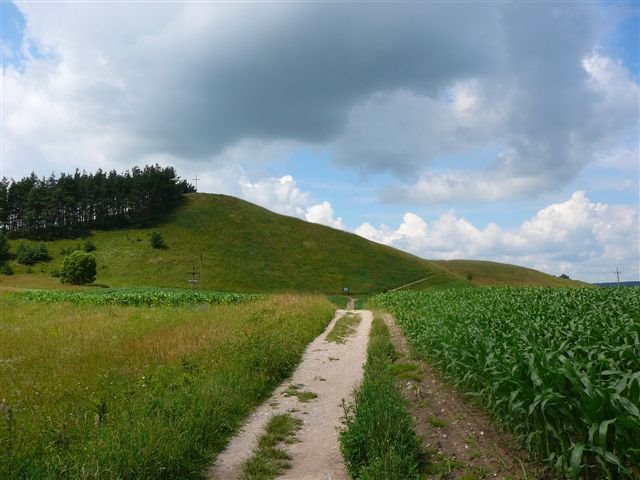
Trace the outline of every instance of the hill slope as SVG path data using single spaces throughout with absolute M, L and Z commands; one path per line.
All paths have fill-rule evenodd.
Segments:
M 437 261 L 433 262 L 452 272 L 466 278 L 470 275 L 474 284 L 482 286 L 497 285 L 521 285 L 544 286 L 555 286 L 559 287 L 572 286 L 589 286 L 584 283 L 552 276 L 539 271 L 524 267 L 513 265 L 487 261 L 469 260 L 450 260 L 446 261 Z
M 200 289 L 225 291 L 275 291 L 288 290 L 339 293 L 345 285 L 355 293 L 375 292 L 393 288 L 424 279 L 408 288 L 469 286 L 476 282 L 476 273 L 472 283 L 466 279 L 467 270 L 458 268 L 449 262 L 432 262 L 367 240 L 355 235 L 275 213 L 236 198 L 223 195 L 189 194 L 181 206 L 168 216 L 165 222 L 152 230 L 160 231 L 169 248 L 161 250 L 151 248 L 149 239 L 150 229 L 132 229 L 94 232 L 92 240 L 98 249 L 94 252 L 98 265 L 97 283 L 114 287 L 137 286 L 188 287 L 189 273 L 194 266 L 199 272 Z M 31 274 L 24 274 L 27 268 L 11 263 L 18 276 L 1 278 L 4 285 L 44 287 L 59 285 L 58 280 L 50 277 L 50 273 L 59 267 L 63 258 L 59 250 L 78 244 L 78 240 L 60 240 L 46 243 L 53 258 L 52 263 L 33 266 Z M 554 284 L 555 278 L 536 271 L 542 277 L 536 284 Z M 481 284 L 491 283 L 491 279 L 478 275 Z M 21 241 L 13 240 L 13 249 Z M 521 267 L 505 266 L 517 271 Z

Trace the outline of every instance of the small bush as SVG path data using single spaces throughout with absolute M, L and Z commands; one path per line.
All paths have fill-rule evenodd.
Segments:
M 157 249 L 163 249 L 167 248 L 166 244 L 163 237 L 161 233 L 157 231 L 153 231 L 150 235 L 150 241 L 152 248 Z
M 79 285 L 94 283 L 97 271 L 95 257 L 91 254 L 79 251 L 76 251 L 71 254 L 66 256 L 59 271 L 60 280 L 63 283 Z
M 88 238 L 88 239 L 85 240 L 83 246 L 83 250 L 88 253 L 89 253 L 96 250 L 96 247 L 92 240 Z
M 18 246 L 16 250 L 16 258 L 18 263 L 29 266 L 33 265 L 40 261 L 47 261 L 51 260 L 48 250 L 42 241 L 38 246 L 34 246 L 21 243 Z
M 11 267 L 8 263 L 4 262 L 0 262 L 0 274 L 7 275 L 13 275 L 14 273 L 13 269 Z

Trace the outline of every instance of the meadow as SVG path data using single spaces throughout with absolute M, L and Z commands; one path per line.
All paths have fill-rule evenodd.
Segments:
M 157 291 L 157 302 L 150 301 L 151 290 L 133 297 L 146 300 L 131 304 L 131 291 L 122 293 L 123 302 L 111 301 L 115 292 L 84 292 L 3 293 L 0 303 L 0 478 L 51 478 L 150 479 L 199 478 L 248 413 L 294 370 L 308 342 L 320 334 L 332 318 L 334 307 L 325 297 L 312 295 L 230 296 L 226 294 L 174 303 L 170 292 Z
M 540 458 L 545 459 L 561 478 L 640 478 L 640 289 L 560 289 L 521 287 L 494 287 L 479 289 L 463 289 L 428 292 L 405 291 L 379 295 L 373 300 L 393 313 L 418 353 L 442 370 L 445 376 L 487 408 L 500 424 L 514 432 L 528 449 Z

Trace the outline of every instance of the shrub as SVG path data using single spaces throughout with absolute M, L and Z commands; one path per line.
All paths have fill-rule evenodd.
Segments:
M 0 274 L 7 275 L 13 275 L 14 273 L 13 269 L 11 267 L 8 263 L 4 262 L 0 262 Z
M 19 244 L 16 250 L 16 258 L 18 262 L 24 265 L 30 266 L 40 261 L 47 261 L 51 259 L 45 244 L 41 241 L 38 246 L 27 245 L 23 243 Z
M 167 248 L 166 244 L 163 238 L 161 233 L 157 231 L 153 231 L 150 235 L 150 241 L 152 248 L 157 249 L 162 249 Z
M 96 246 L 95 245 L 91 239 L 87 238 L 84 242 L 83 246 L 83 250 L 88 253 L 89 253 L 96 250 Z
M 71 254 L 66 256 L 60 269 L 59 274 L 61 282 L 65 283 L 78 285 L 91 283 L 95 281 L 97 271 L 95 257 L 91 254 L 79 251 L 76 251 Z

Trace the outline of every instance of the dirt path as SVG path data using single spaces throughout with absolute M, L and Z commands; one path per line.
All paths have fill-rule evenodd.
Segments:
M 346 310 L 338 310 L 334 318 L 325 331 L 308 346 L 301 362 L 291 378 L 276 389 L 273 395 L 250 416 L 247 423 L 219 456 L 209 472 L 208 478 L 212 480 L 235 480 L 240 478 L 243 463 L 251 457 L 269 419 L 276 414 L 291 413 L 304 422 L 302 428 L 297 435 L 298 443 L 285 447 L 292 458 L 292 467 L 278 479 L 314 480 L 348 480 L 338 442 L 338 430 L 343 413 L 341 403 L 343 399 L 349 401 L 355 386 L 361 381 L 369 334 L 373 315 L 367 311 L 353 311 L 362 317 L 355 333 L 343 344 L 328 342 L 324 339 L 337 320 L 345 314 Z M 284 396 L 291 385 L 297 385 L 301 391 L 311 391 L 318 397 L 308 402 L 300 402 L 296 396 Z
M 405 396 L 409 401 L 410 410 L 416 422 L 416 429 L 430 455 L 430 460 L 434 465 L 429 479 L 489 478 L 494 479 L 544 479 L 549 478 L 541 465 L 531 461 L 525 451 L 521 449 L 513 436 L 494 427 L 482 409 L 474 405 L 445 381 L 441 377 L 428 363 L 413 358 L 404 336 L 392 316 L 385 314 L 384 319 L 389 327 L 392 339 L 402 357 L 401 361 L 409 360 L 417 365 L 419 369 L 415 378 L 405 380 L 403 387 Z

